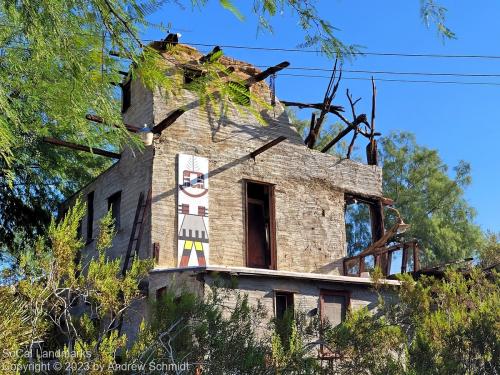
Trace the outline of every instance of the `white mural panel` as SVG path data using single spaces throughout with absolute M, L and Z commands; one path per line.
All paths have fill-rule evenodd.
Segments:
M 208 264 L 209 256 L 209 241 L 208 194 L 208 159 L 201 157 L 183 154 L 178 154 L 178 266 L 183 267 L 204 266 Z

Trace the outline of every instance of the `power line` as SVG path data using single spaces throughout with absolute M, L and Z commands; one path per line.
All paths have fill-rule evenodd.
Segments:
M 380 56 L 397 57 L 419 57 L 442 58 L 454 58 L 477 59 L 500 59 L 500 55 L 490 55 L 468 54 L 440 54 L 418 53 L 383 52 L 368 52 L 351 52 L 352 55 Z M 202 43 L 183 42 L 183 44 L 195 46 L 212 47 L 216 45 L 222 48 L 254 50 L 269 51 L 291 52 L 304 53 L 322 53 L 322 50 L 316 50 L 293 48 L 268 47 L 233 45 L 210 44 Z M 143 40 L 153 42 L 156 40 Z
M 500 86 L 500 82 L 497 83 L 493 82 L 477 82 L 455 81 L 445 81 L 423 80 L 416 80 L 394 79 L 380 79 L 376 78 L 375 80 L 378 82 L 389 82 L 412 83 L 418 83 L 441 84 L 469 85 L 479 85 L 496 86 Z M 279 73 L 278 76 L 289 76 L 293 77 L 314 78 L 330 78 L 330 76 L 318 75 L 308 75 L 285 73 Z M 371 78 L 355 77 L 342 77 L 343 80 L 364 80 L 371 81 Z
M 390 75 L 406 75 L 429 76 L 443 76 L 466 77 L 500 77 L 500 74 L 478 73 L 462 73 L 440 72 L 405 72 L 374 70 L 357 70 L 341 69 L 344 74 L 344 72 L 351 73 L 381 74 Z M 288 70 L 311 71 L 316 71 L 331 72 L 334 70 L 328 68 L 306 67 L 290 67 L 285 68 Z M 262 68 L 266 68 L 266 65 L 254 65 L 257 67 Z
M 438 58 L 472 59 L 493 59 L 495 60 L 500 59 L 500 55 L 461 54 L 443 54 L 421 53 L 386 52 L 372 52 L 368 51 L 364 52 L 358 51 L 360 52 L 351 52 L 352 55 L 359 56 L 374 56 L 397 57 Z M 270 47 L 235 45 L 223 45 L 215 43 L 205 43 L 183 42 L 181 43 L 183 44 L 195 46 L 210 47 L 218 46 L 222 48 L 254 50 L 261 51 L 277 51 L 284 52 L 307 53 L 324 53 L 320 50 L 316 50 L 297 48 Z M 162 40 L 152 39 L 142 39 L 143 42 L 162 42 Z M 78 35 L 99 36 L 98 34 L 88 33 L 74 33 Z M 0 27 L 10 27 L 10 25 L 0 24 Z M 178 31 L 191 32 L 191 30 L 184 30 L 178 29 Z

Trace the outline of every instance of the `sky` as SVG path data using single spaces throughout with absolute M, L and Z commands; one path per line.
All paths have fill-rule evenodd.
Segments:
M 470 77 L 399 75 L 356 73 L 345 73 L 339 91 L 337 104 L 346 105 L 344 92 L 348 87 L 355 97 L 363 97 L 358 106 L 358 112 L 370 113 L 371 85 L 368 80 L 352 80 L 346 78 L 369 78 L 373 75 L 377 81 L 377 130 L 385 134 L 395 131 L 409 131 L 415 134 L 419 144 L 439 151 L 444 162 L 450 166 L 450 171 L 462 160 L 469 162 L 472 168 L 472 184 L 465 192 L 467 200 L 477 211 L 476 223 L 485 230 L 500 231 L 500 197 L 500 167 L 498 158 L 500 145 L 500 127 L 498 115 L 498 105 L 500 101 L 500 59 L 375 56 L 364 55 L 344 63 L 344 70 L 441 73 L 494 74 L 499 77 Z M 383 0 L 379 1 L 357 0 L 318 0 L 319 13 L 339 30 L 336 35 L 345 43 L 359 45 L 364 52 L 392 52 L 408 54 L 484 55 L 500 57 L 500 2 L 495 0 L 463 1 L 440 1 L 448 9 L 447 24 L 456 35 L 456 39 L 443 41 L 434 28 L 427 28 L 420 19 L 419 0 Z M 150 22 L 171 25 L 170 31 L 182 34 L 180 41 L 187 44 L 207 44 L 196 48 L 208 52 L 214 45 L 263 47 L 268 48 L 296 48 L 303 40 L 304 35 L 295 18 L 287 11 L 272 20 L 273 33 L 257 30 L 257 20 L 251 13 L 251 0 L 237 0 L 233 1 L 245 16 L 243 22 L 221 7 L 218 1 L 213 0 L 201 9 L 184 8 L 170 4 L 150 17 Z M 316 53 L 237 49 L 225 47 L 224 54 L 265 68 L 286 60 L 291 63 L 290 67 L 309 67 L 331 69 L 333 62 Z M 299 77 L 279 74 L 276 81 L 276 92 L 279 99 L 307 102 L 321 102 L 329 78 Z M 416 83 L 379 81 L 383 79 L 423 80 L 497 83 L 496 85 Z M 166 36 L 164 31 L 152 28 L 142 34 L 143 39 L 160 39 Z M 302 74 L 328 76 L 328 72 L 305 71 L 288 69 L 284 74 Z

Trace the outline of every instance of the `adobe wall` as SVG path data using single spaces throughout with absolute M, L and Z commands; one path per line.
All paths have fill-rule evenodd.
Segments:
M 113 241 L 113 245 L 108 254 L 112 257 L 123 257 L 127 250 L 140 192 L 144 193 L 145 200 L 151 185 L 151 176 L 153 155 L 154 151 L 152 147 L 147 147 L 141 151 L 128 148 L 123 150 L 121 159 L 115 164 L 82 189 L 76 196 L 80 196 L 83 202 L 86 202 L 88 193 L 94 190 L 94 215 L 93 228 L 94 238 L 97 238 L 99 221 L 108 212 L 108 197 L 121 190 L 120 219 L 120 226 Z M 139 81 L 134 81 L 132 85 L 132 91 L 131 105 L 124 115 L 124 123 L 137 124 L 152 123 L 153 119 L 152 94 L 140 85 Z M 150 225 L 151 227 L 150 215 L 148 215 L 144 224 L 144 229 L 141 241 L 140 257 L 151 257 Z M 95 252 L 95 240 L 88 243 L 82 252 L 83 256 L 93 256 Z M 87 226 L 87 216 L 85 216 L 82 223 L 82 231 L 83 239 L 86 240 Z
M 320 317 L 320 290 L 348 292 L 350 300 L 349 308 L 353 311 L 366 307 L 371 313 L 377 312 L 378 296 L 371 285 L 358 285 L 321 281 L 278 278 L 267 276 L 263 277 L 245 276 L 239 275 L 236 279 L 236 290 L 225 293 L 224 306 L 230 311 L 236 306 L 238 294 L 242 296 L 246 295 L 250 306 L 256 307 L 260 305 L 264 310 L 267 318 L 256 322 L 258 333 L 265 334 L 268 330 L 269 323 L 275 316 L 275 291 L 285 291 L 293 293 L 293 306 L 295 313 L 303 313 L 310 317 Z M 206 297 L 213 290 L 214 284 L 219 287 L 222 283 L 219 275 L 205 275 L 204 280 Z M 379 291 L 388 304 L 394 301 L 396 295 L 393 287 L 382 287 Z
M 270 125 L 262 126 L 253 115 L 232 109 L 222 118 L 206 108 L 200 107 L 196 97 L 183 89 L 182 95 L 166 97 L 156 93 L 154 97 L 154 111 L 155 123 L 161 121 L 172 111 L 180 107 L 191 108 L 155 140 L 155 154 L 153 165 L 152 242 L 160 243 L 160 254 L 158 267 L 177 267 L 177 209 L 176 205 L 177 183 L 176 157 L 179 152 L 206 157 L 209 161 L 209 184 L 210 254 L 209 265 L 245 266 L 246 257 L 243 178 L 276 184 L 276 220 L 277 270 L 342 274 L 342 259 L 345 255 L 344 191 L 373 196 L 382 196 L 381 168 L 365 165 L 349 160 L 343 160 L 306 148 L 297 132 L 289 125 L 287 117 L 279 102 L 273 111 L 260 112 Z M 258 156 L 255 161 L 249 158 L 249 153 L 281 135 L 285 135 L 288 139 Z

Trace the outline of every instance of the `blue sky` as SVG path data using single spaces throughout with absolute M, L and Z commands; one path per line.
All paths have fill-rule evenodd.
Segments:
M 375 79 L 439 80 L 446 81 L 497 82 L 499 86 L 387 82 L 378 81 L 377 129 L 385 134 L 397 129 L 416 133 L 418 143 L 439 150 L 442 159 L 452 168 L 462 159 L 471 163 L 473 182 L 466 192 L 467 199 L 478 212 L 477 223 L 484 229 L 500 231 L 500 222 L 497 218 L 500 211 L 500 168 L 498 160 L 500 145 L 500 126 L 497 112 L 500 95 L 500 77 L 448 77 L 396 76 L 375 74 Z M 441 1 L 448 9 L 448 26 L 456 33 L 457 39 L 443 42 L 434 29 L 427 29 L 419 19 L 419 0 L 387 0 L 379 1 L 357 0 L 318 0 L 321 15 L 339 29 L 338 35 L 344 42 L 364 46 L 363 51 L 437 54 L 500 55 L 500 2 L 493 0 L 483 0 L 475 2 L 455 1 Z M 257 33 L 256 20 L 251 14 L 250 1 L 238 0 L 234 2 L 247 17 L 242 22 L 219 6 L 217 1 L 212 0 L 202 9 L 181 8 L 170 4 L 150 18 L 152 22 L 172 25 L 171 31 L 182 33 L 181 42 L 215 45 L 233 45 L 294 48 L 303 40 L 303 34 L 294 18 L 287 12 L 273 20 L 274 33 L 265 32 Z M 364 56 L 344 64 L 344 69 L 377 71 L 500 74 L 500 59 L 461 59 Z M 332 62 L 315 53 L 275 52 L 225 48 L 225 54 L 257 65 L 270 66 L 285 60 L 290 62 L 292 67 L 308 67 L 331 68 Z M 327 82 L 327 78 L 313 78 L 278 76 L 276 85 L 278 98 L 309 102 L 321 101 Z M 363 97 L 358 109 L 369 114 L 371 89 L 369 81 L 345 79 L 342 83 L 338 95 L 340 104 L 345 105 L 344 89 L 349 88 L 355 97 Z M 157 30 L 149 30 L 143 35 L 144 39 L 161 39 L 165 33 Z M 359 77 L 370 78 L 371 74 L 345 73 L 345 77 Z M 291 71 L 287 73 L 329 75 L 324 72 Z M 209 51 L 210 47 L 198 47 L 203 51 Z

